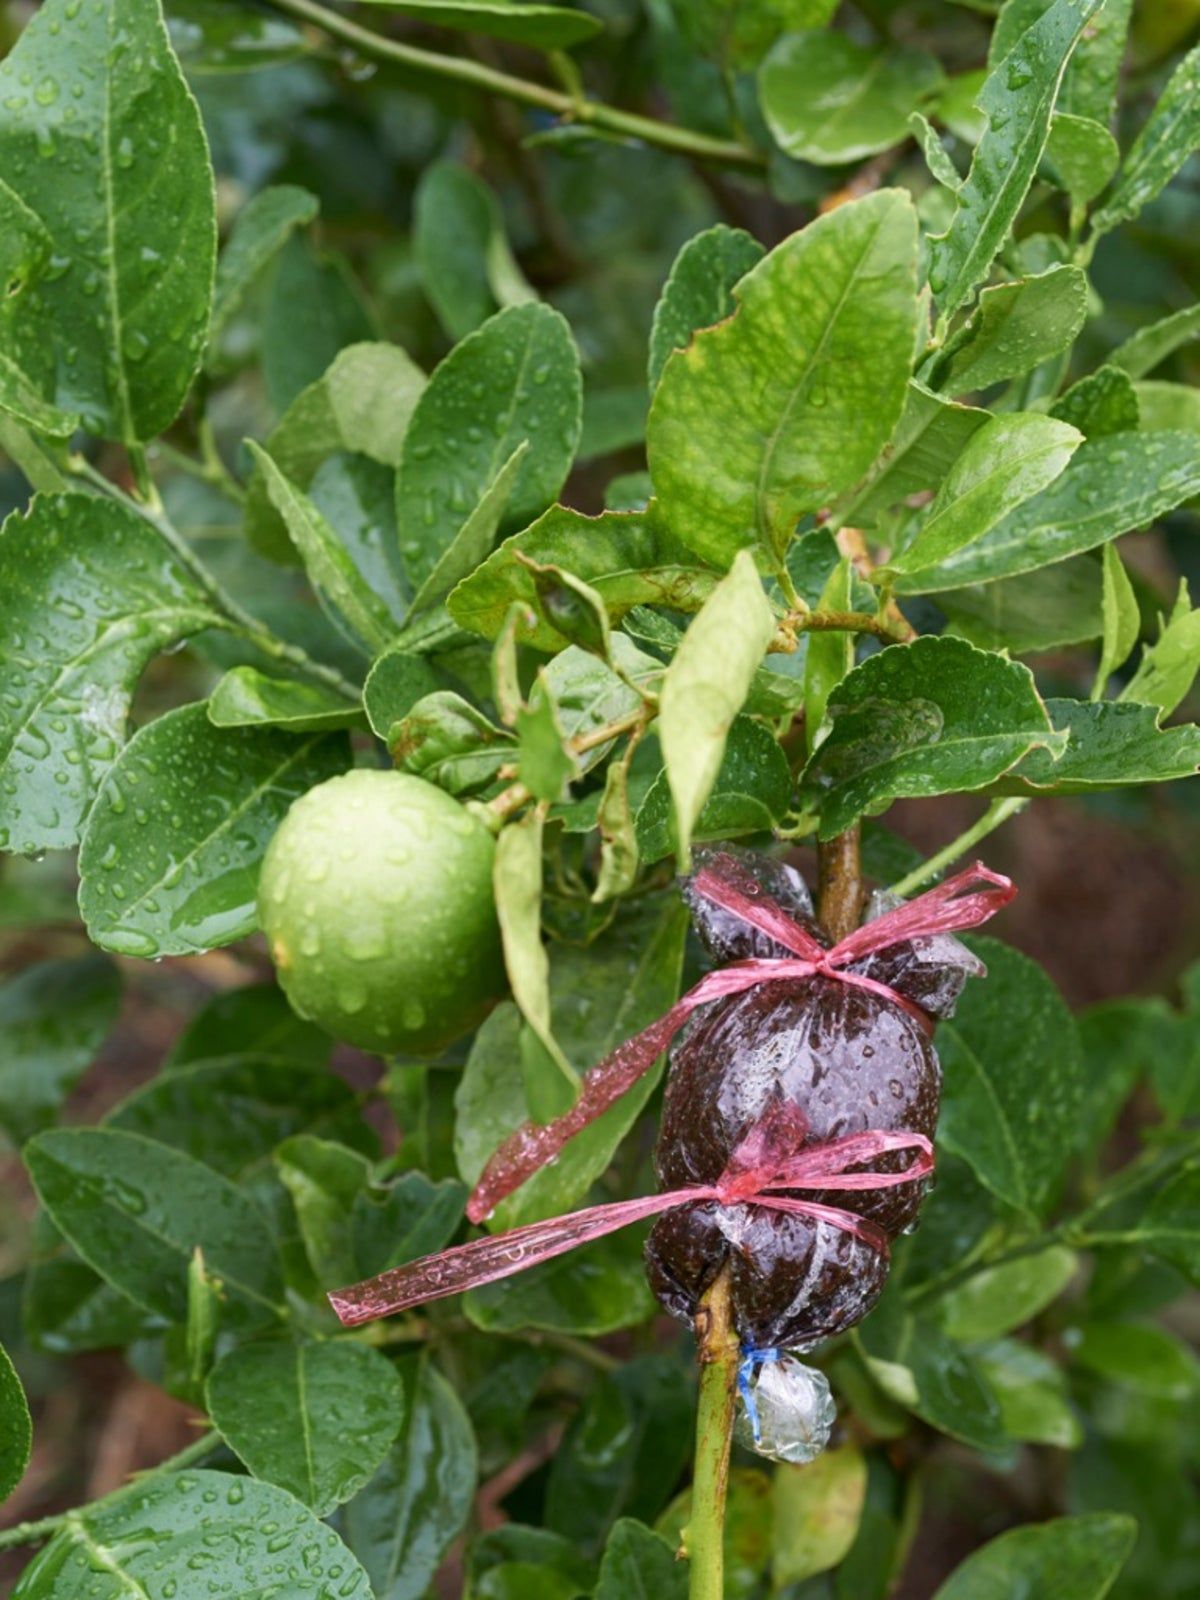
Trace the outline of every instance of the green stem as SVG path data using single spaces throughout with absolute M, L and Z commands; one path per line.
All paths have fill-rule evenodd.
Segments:
M 676 153 L 748 169 L 763 169 L 767 162 L 762 152 L 734 140 L 725 140 L 592 101 L 508 73 L 469 57 L 444 55 L 380 35 L 311 0 L 269 0 L 274 7 L 321 28 L 326 34 L 343 40 L 366 54 L 421 73 L 430 74 L 555 114 L 568 121 L 584 123 Z
M 795 633 L 833 631 L 871 634 L 887 643 L 906 643 L 908 636 L 893 626 L 883 617 L 863 612 L 845 612 L 807 610 L 788 614 L 784 624 L 785 628 Z
M 915 890 L 934 878 L 1006 821 L 1024 809 L 1028 802 L 1027 797 L 1006 797 L 994 800 L 976 823 L 910 873 L 890 886 L 890 892 L 906 898 Z
M 703 1299 L 697 1316 L 698 1358 L 701 1364 L 691 1511 L 682 1542 L 689 1561 L 689 1600 L 724 1600 L 724 1527 L 739 1351 L 738 1340 L 731 1321 L 729 1270 L 723 1269 Z
M 361 690 L 334 668 L 312 659 L 302 648 L 281 639 L 230 596 L 198 557 L 186 540 L 161 510 L 139 502 L 102 474 L 82 456 L 73 456 L 68 464 L 72 472 L 149 523 L 162 538 L 212 602 L 239 631 L 264 654 L 279 663 L 288 665 L 309 679 L 321 682 L 357 705 L 361 699 Z
M 128 1483 L 88 1504 L 84 1509 L 89 1514 L 113 1503 L 143 1486 L 147 1481 L 168 1473 L 181 1470 L 205 1458 L 222 1445 L 221 1435 L 211 1430 L 155 1467 L 137 1475 Z M 34 1521 L 23 1522 L 0 1532 L 0 1550 L 43 1542 L 81 1514 L 79 1507 Z

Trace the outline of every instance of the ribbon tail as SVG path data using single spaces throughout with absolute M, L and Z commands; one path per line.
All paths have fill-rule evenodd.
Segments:
M 577 1100 L 564 1114 L 548 1123 L 526 1122 L 507 1137 L 490 1157 L 469 1198 L 465 1213 L 474 1224 L 485 1220 L 502 1201 L 561 1151 L 568 1141 L 600 1116 L 643 1077 L 671 1042 L 693 1010 L 717 998 L 748 989 L 765 980 L 761 963 L 747 963 L 710 973 L 661 1018 L 625 1042 L 584 1075 Z
M 788 1214 L 808 1217 L 815 1221 L 828 1223 L 840 1230 L 856 1237 L 876 1251 L 887 1261 L 890 1257 L 889 1237 L 877 1224 L 852 1212 L 789 1196 L 760 1194 L 754 1197 L 751 1203 Z
M 592 1207 L 482 1238 L 416 1260 L 356 1284 L 330 1292 L 328 1298 L 342 1325 L 351 1327 L 504 1278 L 687 1201 L 713 1199 L 715 1191 L 700 1187 Z
M 827 963 L 842 966 L 908 940 L 963 931 L 982 925 L 1011 902 L 1018 891 L 1010 879 L 977 863 L 906 903 L 859 927 L 835 946 L 826 956 Z

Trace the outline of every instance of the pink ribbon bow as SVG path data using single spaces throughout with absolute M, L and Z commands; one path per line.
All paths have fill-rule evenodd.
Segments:
M 713 1202 L 723 1207 L 750 1203 L 834 1225 L 887 1254 L 888 1240 L 881 1228 L 859 1214 L 776 1191 L 877 1189 L 920 1180 L 933 1170 L 933 1150 L 928 1138 L 916 1132 L 872 1130 L 802 1150 L 809 1126 L 798 1106 L 777 1101 L 738 1144 L 718 1182 L 590 1208 L 479 1239 L 420 1259 L 328 1296 L 342 1324 L 352 1326 L 505 1277 L 624 1227 L 686 1204 Z M 1014 897 L 1012 881 L 977 864 L 938 887 L 861 927 L 827 951 L 775 903 L 749 899 L 709 866 L 692 881 L 695 890 L 794 952 L 794 958 L 746 960 L 710 973 L 659 1020 L 620 1046 L 586 1075 L 576 1105 L 551 1124 L 526 1124 L 501 1145 L 489 1162 L 467 1206 L 467 1217 L 477 1222 L 625 1092 L 648 1070 L 696 1007 L 769 981 L 818 975 L 868 990 L 902 1006 L 929 1027 L 928 1015 L 888 986 L 846 969 L 847 965 L 898 943 L 980 925 Z M 917 1156 L 900 1172 L 852 1170 L 884 1152 L 914 1150 Z

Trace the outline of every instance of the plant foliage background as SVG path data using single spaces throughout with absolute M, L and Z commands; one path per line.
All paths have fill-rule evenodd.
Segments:
M 349 1338 L 338 1333 L 322 1291 L 462 1238 L 464 1193 L 503 1132 L 568 1104 L 576 1075 L 667 1007 L 699 969 L 671 881 L 692 840 L 737 837 L 802 849 L 859 824 L 873 882 L 915 882 L 924 857 L 988 809 L 990 860 L 1020 877 L 1026 905 L 978 943 L 991 971 L 938 1034 L 947 1081 L 936 1192 L 875 1313 L 821 1355 L 842 1417 L 836 1446 L 806 1469 L 735 1460 L 726 1587 L 730 1596 L 1185 1597 L 1200 1588 L 1195 1330 L 1200 1252 L 1200 988 L 1195 955 L 1196 609 L 1200 79 L 1193 0 L 860 0 L 591 0 L 585 7 L 426 0 L 329 10 L 308 0 L 50 0 L 6 7 L 0 83 L 0 496 L 0 952 L 0 1124 L 12 1148 L 0 1232 L 0 1480 L 13 1520 L 51 1516 L 40 1555 L 10 1554 L 15 1595 L 60 1600 L 124 1593 L 559 1599 L 681 1594 L 694 1377 L 690 1342 L 655 1313 L 632 1236 Z M 290 801 L 330 775 L 389 756 L 398 767 L 492 808 L 512 996 L 442 1061 L 379 1060 L 339 1047 L 288 1011 L 256 927 L 256 873 Z M 500 1211 L 512 1223 L 649 1186 L 655 1085 L 647 1080 Z M 185 1457 L 116 1495 L 125 1471 Z

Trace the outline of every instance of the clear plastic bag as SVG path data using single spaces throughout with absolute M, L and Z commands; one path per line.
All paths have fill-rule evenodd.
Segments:
M 739 1373 L 740 1404 L 734 1432 L 737 1442 L 768 1459 L 800 1465 L 813 1461 L 828 1444 L 837 1411 L 825 1374 L 805 1364 L 798 1356 L 784 1351 L 768 1350 L 747 1353 Z

